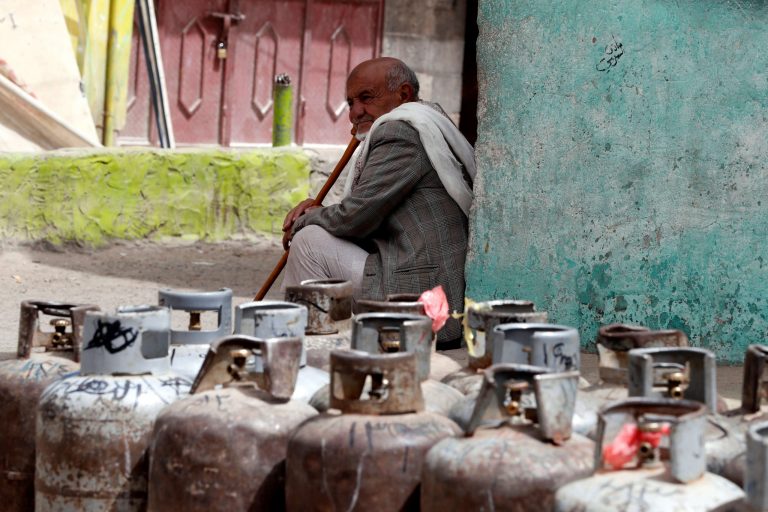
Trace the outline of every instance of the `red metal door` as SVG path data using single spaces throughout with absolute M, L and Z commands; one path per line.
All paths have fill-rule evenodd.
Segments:
M 345 91 L 346 78 L 350 70 L 359 63 L 379 55 L 382 29 L 383 0 L 309 0 L 308 25 L 302 70 L 300 122 L 298 140 L 303 143 L 343 144 L 349 141 L 351 126 L 348 119 Z
M 379 55 L 382 29 L 383 0 L 210 0 L 156 0 L 157 20 L 173 127 L 177 145 L 239 145 L 270 144 L 272 124 L 272 91 L 274 74 L 288 73 L 294 83 L 296 143 L 343 144 L 348 141 L 350 128 L 345 99 L 345 80 L 350 69 L 363 60 Z M 135 27 L 134 35 L 127 123 L 119 138 L 120 144 L 156 144 L 154 120 L 151 114 L 150 90 L 138 31 Z M 243 14 L 242 21 L 233 21 L 228 32 L 227 59 L 218 59 L 216 46 L 222 37 L 224 23 L 220 15 L 232 10 Z
M 166 0 L 158 3 L 158 29 L 161 42 L 172 122 L 177 145 L 192 145 L 221 144 L 222 99 L 226 59 L 218 59 L 216 46 L 222 31 L 222 20 L 211 14 L 227 12 L 228 0 L 188 0 L 182 1 Z

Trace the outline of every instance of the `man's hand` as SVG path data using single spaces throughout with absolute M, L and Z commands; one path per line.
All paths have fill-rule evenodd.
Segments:
M 292 237 L 292 228 L 295 221 L 307 211 L 320 207 L 314 205 L 314 199 L 309 198 L 302 201 L 296 206 L 286 215 L 283 226 L 283 247 L 287 250 L 290 244 Z

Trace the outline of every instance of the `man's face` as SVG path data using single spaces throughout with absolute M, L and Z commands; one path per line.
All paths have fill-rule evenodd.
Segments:
M 384 71 L 378 67 L 372 67 L 357 69 L 347 80 L 347 100 L 349 107 L 349 117 L 357 137 L 361 137 L 369 131 L 374 121 L 379 117 L 389 112 L 404 102 L 399 91 L 389 92 L 386 86 Z

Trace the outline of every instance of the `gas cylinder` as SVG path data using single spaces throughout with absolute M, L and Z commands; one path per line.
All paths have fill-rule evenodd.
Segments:
M 308 312 L 305 306 L 293 303 L 281 301 L 257 301 L 238 305 L 235 309 L 235 334 L 242 334 L 262 339 L 282 337 L 295 337 L 301 340 L 302 346 L 297 383 L 294 390 L 293 399 L 308 402 L 317 391 L 330 382 L 330 377 L 327 371 L 307 365 L 306 352 L 304 345 L 304 335 L 307 324 Z
M 211 343 L 216 340 L 232 333 L 232 289 L 223 288 L 217 291 L 203 292 L 186 292 L 168 289 L 160 290 L 158 294 L 158 304 L 169 308 L 172 313 L 177 310 L 188 313 L 189 317 L 187 330 L 171 328 L 171 346 L 170 351 L 171 368 L 173 372 L 189 380 L 193 380 L 199 371 Z M 214 312 L 217 316 L 216 326 L 212 329 L 204 329 L 201 315 L 206 312 Z
M 355 301 L 355 309 L 357 314 L 368 313 L 400 313 L 426 316 L 424 304 L 418 301 L 419 296 L 414 294 L 391 294 L 383 301 L 364 299 Z M 446 355 L 437 352 L 437 335 L 433 334 L 433 338 L 429 378 L 440 381 L 447 376 L 461 370 L 461 365 Z
M 298 374 L 302 343 L 299 338 L 282 337 L 263 340 L 236 334 L 213 343 L 189 397 L 172 403 L 156 419 L 150 452 L 149 510 L 160 512 L 176 510 L 187 512 L 221 510 L 232 512 L 258 510 L 285 510 L 285 462 L 288 440 L 300 423 L 318 413 L 308 404 L 291 399 Z
M 610 324 L 599 328 L 596 343 L 599 361 L 599 381 L 579 391 L 579 401 L 583 404 L 585 409 L 596 412 L 604 405 L 610 402 L 626 398 L 628 394 L 627 389 L 627 364 L 629 350 L 637 348 L 670 347 L 688 347 L 688 337 L 680 330 L 651 330 L 643 326 L 620 324 Z M 596 432 L 589 433 L 589 437 L 593 438 Z
M 657 512 L 726 510 L 718 508 L 737 503 L 745 497 L 743 491 L 735 484 L 720 476 L 707 472 L 703 441 L 707 420 L 707 409 L 703 404 L 687 400 L 630 398 L 604 406 L 598 414 L 598 428 L 594 464 L 595 473 L 590 477 L 569 483 L 557 490 L 555 510 L 559 512 L 570 512 L 576 510 L 583 512 L 615 512 L 645 510 Z
M 370 354 L 354 351 L 332 351 L 331 356 L 331 407 L 342 413 L 328 412 L 307 420 L 288 441 L 286 495 L 288 511 L 339 510 L 365 510 L 381 512 L 419 509 L 419 488 L 424 458 L 428 449 L 444 438 L 458 435 L 460 431 L 454 423 L 441 415 L 425 412 L 417 371 L 416 354 L 412 352 L 385 354 Z
M 416 355 L 417 367 L 417 377 L 421 383 L 426 411 L 447 415 L 451 409 L 463 397 L 460 393 L 446 384 L 430 379 L 431 346 L 433 342 L 432 320 L 424 316 L 396 313 L 365 313 L 354 316 L 352 323 L 351 345 L 353 350 L 358 350 L 372 354 L 404 352 L 412 352 Z M 327 410 L 329 402 L 329 385 L 319 390 L 309 403 L 322 412 Z
M 746 433 L 746 443 L 747 447 L 744 490 L 746 494 L 745 510 L 760 512 L 768 511 L 768 422 L 762 421 L 750 425 Z
M 552 324 L 538 324 L 510 323 L 494 326 L 494 336 L 493 363 L 525 364 L 544 367 L 556 372 L 578 371 L 580 362 L 579 332 L 571 327 Z M 462 428 L 466 429 L 475 406 L 475 402 L 483 382 L 481 373 L 463 378 L 463 384 L 466 394 L 450 411 L 449 417 L 458 423 Z M 574 428 L 576 432 L 583 433 L 593 427 L 595 419 L 585 415 L 577 399 L 576 410 L 573 416 Z
M 691 400 L 702 403 L 708 411 L 707 424 L 705 431 L 705 446 L 708 471 L 730 479 L 740 485 L 742 481 L 743 466 L 734 466 L 736 459 L 745 452 L 745 429 L 737 429 L 725 418 L 717 413 L 716 362 L 714 354 L 706 349 L 690 347 L 662 347 L 658 348 L 632 349 L 628 355 L 628 394 L 632 397 L 650 397 Z
M 350 318 L 352 313 L 352 296 L 353 290 L 351 282 L 337 279 L 302 280 L 299 285 L 285 287 L 285 300 L 305 306 L 308 310 L 308 316 L 306 334 L 317 335 L 323 335 L 334 334 L 338 332 L 337 322 Z
M 0 500 L 3 510 L 25 512 L 34 508 L 35 424 L 36 409 L 41 393 L 51 383 L 78 369 L 79 353 L 76 349 L 80 347 L 83 319 L 86 311 L 99 309 L 92 305 L 77 305 L 38 301 L 22 301 L 21 306 L 18 339 L 17 359 L 0 361 L 0 422 L 3 434 L 0 438 Z M 42 318 L 48 318 L 52 328 L 44 330 L 40 326 Z
M 147 452 L 154 420 L 162 408 L 188 394 L 191 382 L 170 372 L 169 344 L 170 340 L 170 313 L 168 309 L 155 306 L 119 307 L 116 313 L 86 312 L 84 325 L 80 372 L 57 381 L 46 388 L 41 397 L 37 412 L 36 429 L 35 508 L 38 512 L 51 511 L 102 511 L 106 510 L 135 511 L 146 509 L 148 459 Z
M 545 323 L 549 320 L 547 312 L 537 312 L 533 302 L 524 300 L 497 300 L 475 303 L 467 307 L 465 311 L 465 336 L 472 345 L 473 349 L 468 355 L 468 366 L 441 379 L 464 394 L 475 393 L 479 390 L 480 377 L 479 372 L 493 364 L 493 354 L 495 341 L 498 336 L 494 331 L 495 327 L 502 324 L 517 323 Z
M 768 365 L 768 347 L 763 345 L 751 345 L 746 349 L 743 372 L 743 383 L 740 407 L 723 413 L 721 420 L 727 429 L 737 436 L 741 433 L 746 433 L 754 425 L 768 420 L 768 413 L 763 405 L 766 396 L 764 391 L 768 386 L 765 376 L 765 369 Z M 722 475 L 740 485 L 743 481 L 745 472 L 748 468 L 747 459 L 750 452 L 748 445 L 743 452 L 736 454 L 731 460 L 723 460 Z
M 570 431 L 579 377 L 578 372 L 549 373 L 548 369 L 524 365 L 498 364 L 484 370 L 482 388 L 465 438 L 449 438 L 438 443 L 428 452 L 422 475 L 421 509 L 425 512 L 455 510 L 487 510 L 492 511 L 551 510 L 555 491 L 565 483 L 591 475 L 595 443 Z M 523 396 L 535 392 L 535 400 L 526 402 Z M 481 427 L 490 421 L 492 426 Z

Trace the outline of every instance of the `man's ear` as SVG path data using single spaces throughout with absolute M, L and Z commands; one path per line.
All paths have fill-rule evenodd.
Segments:
M 412 85 L 408 83 L 404 83 L 399 86 L 398 92 L 398 96 L 402 104 L 403 103 L 413 101 L 415 101 L 415 93 L 414 89 Z

